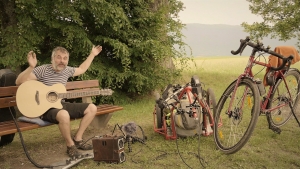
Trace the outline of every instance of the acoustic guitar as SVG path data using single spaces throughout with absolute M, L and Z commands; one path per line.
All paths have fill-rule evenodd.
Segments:
M 56 108 L 60 109 L 63 108 L 61 101 L 63 99 L 68 99 L 72 98 L 85 97 L 97 95 L 112 95 L 113 91 L 110 89 L 101 89 L 95 88 L 93 89 L 73 91 L 66 91 L 66 87 L 62 84 L 55 84 L 51 86 L 44 85 L 43 83 L 34 80 L 30 80 L 23 83 L 18 87 L 16 95 L 16 100 L 17 106 L 20 111 L 24 116 L 32 118 L 41 116 L 44 113 L 51 108 Z

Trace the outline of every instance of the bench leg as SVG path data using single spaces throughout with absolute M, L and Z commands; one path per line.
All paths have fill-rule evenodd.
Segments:
M 112 116 L 112 113 L 108 113 L 110 114 L 104 114 L 95 116 L 92 122 L 91 121 L 91 126 L 97 129 L 101 129 L 106 127 L 108 123 L 108 122 Z

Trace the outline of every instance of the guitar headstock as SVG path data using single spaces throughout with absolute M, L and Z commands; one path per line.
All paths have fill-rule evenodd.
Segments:
M 101 89 L 100 91 L 100 95 L 101 95 L 105 96 L 112 95 L 114 91 L 110 89 Z

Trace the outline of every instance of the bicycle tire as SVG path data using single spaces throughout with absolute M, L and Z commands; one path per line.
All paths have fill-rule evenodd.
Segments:
M 290 69 L 284 76 L 286 80 L 287 85 L 291 94 L 293 102 L 293 108 L 295 112 L 297 109 L 299 98 L 298 96 L 299 90 L 299 82 L 300 74 L 297 70 L 293 69 Z M 288 104 L 285 106 L 280 108 L 273 111 L 267 113 L 267 119 L 270 124 L 276 126 L 276 127 L 280 127 L 284 125 L 288 122 L 292 115 L 292 112 Z M 272 93 L 270 96 L 270 101 L 268 104 L 267 109 L 269 109 L 273 107 L 271 106 L 276 106 L 280 104 L 288 99 L 288 92 L 284 82 L 283 79 L 279 79 L 276 83 Z
M 156 122 L 157 128 L 162 128 L 163 124 L 162 123 L 162 116 L 163 118 L 162 113 L 162 109 L 157 105 L 159 104 L 155 104 L 155 108 L 156 118 Z
M 227 113 L 232 96 L 237 80 L 233 81 L 224 92 L 219 101 L 217 105 L 215 120 L 215 122 L 221 122 L 219 123 L 214 123 L 214 140 L 219 150 L 220 150 L 226 154 L 231 154 L 236 152 L 240 150 L 248 141 L 256 125 L 259 115 L 260 110 L 259 101 L 260 95 L 257 86 L 253 80 L 246 78 L 242 78 L 236 90 L 235 95 L 234 101 L 232 107 L 231 116 Z M 243 93 L 246 93 L 246 97 L 243 99 Z
M 217 103 L 216 102 L 215 95 L 212 89 L 210 88 L 208 88 L 207 91 L 206 98 L 206 102 L 212 111 L 213 113 L 213 119 L 215 118 L 216 110 Z M 211 121 L 210 123 L 212 123 Z
M 0 137 L 0 147 L 4 146 L 11 143 L 13 141 L 15 134 L 14 133 L 12 134 L 4 135 Z
M 13 120 L 12 114 L 13 115 L 15 119 L 16 117 L 16 112 L 14 108 L 15 107 L 12 107 L 8 108 L 1 108 L 0 111 L 1 116 L 0 117 L 0 122 L 4 122 L 6 121 Z M 11 134 L 0 136 L 0 147 L 4 146 L 11 143 L 13 141 L 15 134 L 16 133 L 13 133 Z

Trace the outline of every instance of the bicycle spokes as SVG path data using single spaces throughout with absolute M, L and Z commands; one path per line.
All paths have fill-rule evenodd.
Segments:
M 258 99 L 259 95 L 258 90 L 256 86 L 252 85 L 252 81 L 248 79 L 243 79 L 235 89 L 236 83 L 232 83 L 227 89 L 224 93 L 219 102 L 217 110 L 216 120 L 222 119 L 222 124 L 216 129 L 215 136 L 215 140 L 217 144 L 220 149 L 227 153 L 232 153 L 240 149 L 245 143 L 240 140 L 248 139 L 250 135 L 249 132 L 252 132 L 256 121 L 258 117 L 258 113 L 259 107 L 259 101 Z
M 239 125 L 241 121 L 241 117 L 231 117 L 226 120 L 227 121 L 227 125 L 226 123 L 225 125 L 223 121 L 223 125 L 228 126 L 225 128 L 221 128 L 218 130 L 219 138 L 223 143 L 224 145 L 224 147 L 230 147 L 240 141 L 240 140 L 243 136 L 247 128 L 239 126 Z
M 292 111 L 297 111 L 297 107 L 298 105 L 297 103 L 299 99 L 298 95 L 299 91 L 299 80 L 300 76 L 298 72 L 294 70 L 290 70 L 292 71 L 288 71 L 284 76 L 284 79 L 279 80 L 276 84 L 270 97 L 270 102 L 267 107 L 269 111 L 267 118 L 268 118 L 269 126 L 280 127 L 287 123 L 288 119 L 289 120 L 293 113 Z M 296 119 L 298 123 L 298 118 L 297 118 L 295 114 Z
M 253 131 L 260 113 L 266 113 L 266 116 L 269 123 L 269 128 L 278 133 L 281 131 L 279 127 L 285 124 L 293 114 L 300 127 L 300 123 L 298 119 L 298 112 L 300 74 L 298 69 L 292 68 L 290 69 L 291 64 L 299 61 L 292 55 L 298 51 L 293 47 L 285 47 L 287 46 L 276 47 L 274 51 L 270 50 L 270 47 L 265 48 L 263 43 L 257 42 L 255 43 L 251 42 L 249 36 L 244 39 L 241 39 L 239 48 L 235 51 L 230 52 L 235 55 L 242 52 L 247 45 L 253 48 L 253 49 L 243 73 L 239 75 L 237 79 L 230 84 L 226 89 L 220 99 L 217 108 L 215 121 L 223 120 L 218 129 L 215 124 L 214 140 L 218 148 L 225 153 L 230 154 L 239 151 L 246 143 L 249 139 Z M 254 80 L 254 76 L 252 69 L 253 65 L 259 65 L 267 68 L 267 73 L 264 77 L 264 84 L 270 86 L 269 91 L 266 96 L 264 92 L 264 86 L 257 86 L 259 81 Z M 268 64 L 254 57 L 258 52 L 260 58 L 260 55 L 266 53 L 271 54 Z M 270 63 L 271 59 L 279 63 L 275 67 Z M 260 100 L 260 96 L 264 96 L 261 102 Z

